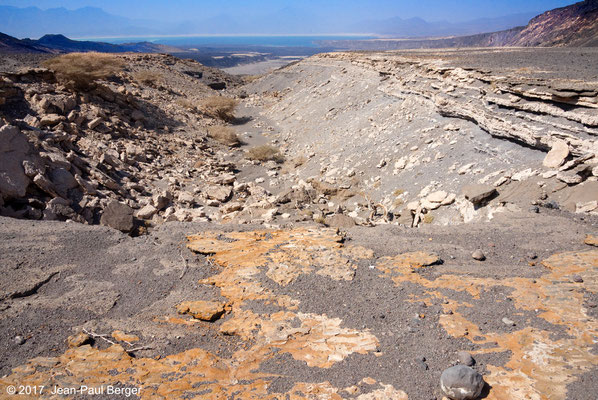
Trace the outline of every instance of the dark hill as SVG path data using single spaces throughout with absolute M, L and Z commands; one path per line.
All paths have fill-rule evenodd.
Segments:
M 530 47 L 598 47 L 598 0 L 586 0 L 569 6 L 555 9 L 544 13 L 530 20 L 527 26 L 518 27 L 503 31 L 465 36 L 434 38 L 397 39 L 381 39 L 354 41 L 320 41 L 322 46 L 346 50 L 389 50 L 427 48 L 484 47 L 503 47 L 507 46 Z

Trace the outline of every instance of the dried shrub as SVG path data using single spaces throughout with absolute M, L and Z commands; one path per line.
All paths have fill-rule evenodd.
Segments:
M 246 158 L 250 160 L 263 162 L 270 161 L 274 161 L 280 163 L 284 162 L 284 157 L 277 148 L 270 145 L 264 145 L 250 148 L 246 154 Z
M 323 216 L 320 215 L 313 218 L 314 222 L 324 225 L 326 221 L 324 216 Z
M 54 71 L 58 79 L 73 84 L 75 88 L 83 89 L 88 88 L 97 80 L 106 79 L 114 75 L 122 70 L 124 66 L 124 62 L 119 58 L 113 55 L 103 53 L 91 52 L 86 53 L 73 53 L 65 54 L 45 61 L 41 64 L 47 68 Z
M 194 111 L 197 109 L 194 103 L 188 99 L 183 97 L 182 97 L 175 99 L 175 103 L 180 106 L 189 110 Z
M 240 142 L 239 138 L 233 128 L 226 126 L 221 125 L 217 125 L 208 128 L 208 136 L 220 143 L 231 147 L 238 146 Z
M 133 79 L 139 83 L 143 84 L 147 86 L 155 87 L 163 83 L 164 79 L 163 75 L 161 73 L 154 71 L 144 70 L 133 73 Z
M 432 224 L 434 220 L 434 216 L 433 216 L 430 214 L 426 214 L 423 219 L 423 223 L 428 224 Z
M 206 113 L 214 118 L 220 119 L 224 121 L 230 121 L 234 120 L 234 113 L 235 109 L 238 104 L 236 100 L 231 98 L 220 96 L 212 96 L 205 99 L 201 102 L 201 107 Z
M 251 83 L 261 78 L 264 75 L 244 75 L 246 76 L 242 76 L 243 81 L 246 85 L 247 84 Z

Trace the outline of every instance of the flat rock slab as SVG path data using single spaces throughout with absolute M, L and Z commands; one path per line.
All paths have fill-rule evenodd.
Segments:
M 465 197 L 467 199 L 475 205 L 480 205 L 485 202 L 497 195 L 497 190 L 493 187 L 489 185 L 477 184 L 470 184 L 472 185 L 467 185 L 462 188 L 462 193 Z
M 211 301 L 185 301 L 177 306 L 176 308 L 179 314 L 188 314 L 198 319 L 205 321 L 215 321 L 223 315 L 225 311 L 225 304 L 223 303 Z
M 569 155 L 569 147 L 567 143 L 561 140 L 555 140 L 552 148 L 546 156 L 543 162 L 543 165 L 548 168 L 557 168 L 561 166 Z

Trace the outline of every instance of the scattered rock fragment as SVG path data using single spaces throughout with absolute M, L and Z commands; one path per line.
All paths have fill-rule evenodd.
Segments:
M 475 360 L 474 359 L 470 353 L 465 351 L 458 351 L 457 356 L 459 364 L 471 367 L 475 364 Z
M 177 306 L 176 308 L 179 314 L 188 314 L 197 319 L 205 321 L 212 322 L 220 318 L 225 313 L 225 304 L 223 303 L 211 301 L 185 301 Z
M 569 155 L 569 148 L 568 144 L 564 141 L 560 140 L 556 140 L 553 145 L 552 148 L 546 156 L 543 162 L 543 165 L 548 168 L 557 168 L 561 166 Z
M 457 365 L 444 370 L 441 376 L 441 389 L 451 400 L 473 400 L 479 397 L 484 387 L 484 381 L 481 375 L 470 367 L 463 365 Z
M 150 204 L 149 204 L 139 209 L 136 213 L 136 217 L 142 219 L 150 219 L 158 212 L 157 208 Z
M 70 348 L 80 347 L 81 346 L 90 342 L 91 338 L 89 335 L 83 332 L 79 332 L 78 334 L 72 335 L 67 338 L 67 343 Z
M 486 256 L 485 255 L 482 251 L 478 249 L 472 253 L 472 258 L 479 261 L 483 261 L 486 260 Z
M 22 336 L 18 335 L 14 337 L 14 343 L 18 345 L 22 345 L 27 341 Z
M 598 247 L 598 236 L 588 234 L 585 239 L 584 242 L 586 244 L 592 246 Z
M 504 317 L 503 319 L 502 317 L 502 322 L 506 325 L 510 326 L 514 326 L 516 325 L 515 322 L 510 319 L 506 317 Z
M 220 202 L 226 202 L 231 198 L 232 194 L 232 189 L 227 186 L 211 186 L 206 189 L 205 195 L 210 199 L 216 200 Z
M 40 125 L 43 127 L 56 125 L 65 119 L 66 118 L 62 116 L 57 114 L 47 114 L 42 117 L 40 121 Z
M 94 129 L 98 127 L 101 123 L 102 122 L 102 118 L 100 117 L 98 117 L 93 119 L 89 122 L 88 123 L 88 128 L 93 130 Z
M 130 334 L 126 334 L 126 333 L 120 330 L 115 330 L 117 331 L 112 332 L 111 336 L 116 340 L 125 342 L 130 343 L 136 342 L 139 341 L 139 337 L 135 335 Z
M 104 210 L 100 220 L 101 224 L 123 232 L 129 232 L 134 228 L 133 210 L 127 205 L 114 200 L 112 200 Z
M 448 196 L 447 192 L 443 191 L 437 191 L 432 193 L 427 196 L 426 200 L 433 203 L 443 203 L 447 197 Z
M 481 205 L 497 195 L 497 190 L 493 186 L 481 184 L 470 184 L 472 185 L 467 185 L 462 188 L 462 194 L 472 203 L 477 206 Z
M 559 171 L 556 176 L 559 180 L 569 185 L 573 185 L 581 183 L 583 181 L 583 177 L 576 173 L 572 171 Z
M 172 195 L 168 192 L 162 192 L 164 193 L 157 194 L 152 197 L 152 202 L 154 207 L 158 210 L 163 210 L 168 207 L 172 200 Z

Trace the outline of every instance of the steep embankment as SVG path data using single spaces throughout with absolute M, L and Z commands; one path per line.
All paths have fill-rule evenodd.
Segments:
M 355 196 L 333 202 L 333 207 L 343 207 L 349 215 L 360 220 L 367 217 L 371 211 L 370 200 L 381 204 L 380 210 L 393 214 L 401 223 L 417 225 L 421 219 L 417 215 L 422 208 L 430 212 L 424 222 L 457 223 L 520 207 L 526 210 L 534 200 L 543 204 L 554 200 L 564 203 L 572 211 L 596 194 L 596 176 L 590 179 L 587 197 L 570 198 L 571 194 L 581 189 L 575 186 L 588 178 L 596 164 L 598 127 L 597 110 L 598 79 L 583 82 L 575 78 L 588 76 L 583 70 L 565 72 L 556 67 L 549 71 L 538 70 L 549 67 L 539 60 L 559 54 L 537 54 L 537 62 L 522 69 L 516 60 L 533 58 L 534 54 L 515 51 L 501 53 L 473 51 L 457 53 L 354 54 L 339 53 L 316 56 L 281 70 L 253 84 L 254 103 L 264 106 L 266 116 L 277 122 L 284 143 L 288 145 L 290 153 L 302 155 L 307 161 L 296 170 L 297 179 L 313 179 L 353 191 Z M 461 196 L 470 184 L 485 184 L 501 193 L 487 209 L 474 207 Z M 564 153 L 556 164 L 542 163 L 548 150 L 564 146 Z M 495 56 L 512 62 L 512 68 L 492 67 Z
M 526 27 L 514 37 L 506 41 L 501 45 L 518 46 L 556 46 L 585 47 L 598 46 L 598 0 L 585 0 L 585 1 L 569 6 L 548 11 L 532 19 Z

